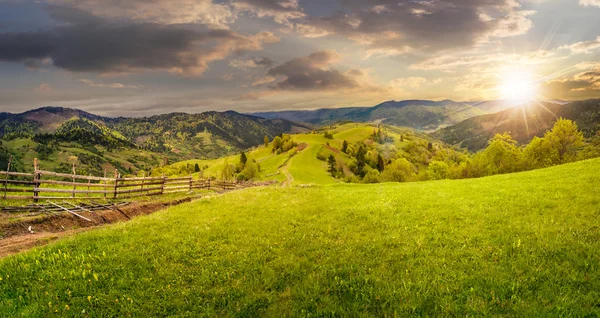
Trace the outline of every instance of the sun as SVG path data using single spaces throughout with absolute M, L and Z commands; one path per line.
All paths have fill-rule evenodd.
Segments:
M 531 73 L 523 71 L 513 71 L 504 75 L 499 83 L 498 90 L 502 99 L 523 102 L 535 100 L 537 96 L 537 85 Z

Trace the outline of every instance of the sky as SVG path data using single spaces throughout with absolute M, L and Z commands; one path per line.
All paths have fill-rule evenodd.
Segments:
M 372 106 L 387 100 L 425 99 L 473 102 L 518 97 L 571 100 L 600 98 L 600 0 L 228 0 L 0 0 L 0 111 L 19 112 L 44 106 L 72 107 L 106 116 L 144 116 L 173 112 L 197 113 L 209 110 L 251 112 L 355 106 Z

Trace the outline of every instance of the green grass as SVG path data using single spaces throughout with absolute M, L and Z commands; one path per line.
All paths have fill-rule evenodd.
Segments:
M 288 170 L 293 177 L 293 184 L 322 184 L 320 185 L 328 184 L 332 184 L 337 181 L 330 175 L 326 172 L 325 162 L 321 161 L 317 159 L 317 154 L 322 145 L 314 144 L 310 144 L 307 148 L 300 152 L 291 159 Z
M 343 184 L 302 188 L 276 187 L 247 189 L 171 208 L 155 214 L 80 235 L 0 261 L 0 316 L 190 316 L 340 316 L 551 316 L 596 317 L 600 311 L 600 160 L 591 160 L 535 171 L 477 179 L 369 185 Z

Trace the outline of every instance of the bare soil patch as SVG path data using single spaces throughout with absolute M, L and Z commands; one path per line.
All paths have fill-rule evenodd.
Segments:
M 177 205 L 191 201 L 191 198 L 187 198 L 168 202 L 150 203 L 135 203 L 119 208 L 122 212 L 115 210 L 106 210 L 90 212 L 77 212 L 81 215 L 94 221 L 90 222 L 69 213 L 43 214 L 29 214 L 11 215 L 7 213 L 0 214 L 0 257 L 20 252 L 31 248 L 49 243 L 59 238 L 102 226 L 108 224 L 125 221 L 141 215 L 147 215 L 163 209 L 167 207 Z

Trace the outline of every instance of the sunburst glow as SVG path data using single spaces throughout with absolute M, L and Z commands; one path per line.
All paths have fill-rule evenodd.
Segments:
M 512 100 L 516 101 L 525 102 L 531 101 L 537 99 L 537 85 L 531 73 L 523 71 L 514 71 L 516 72 L 511 72 L 503 76 L 498 89 L 502 99 Z

